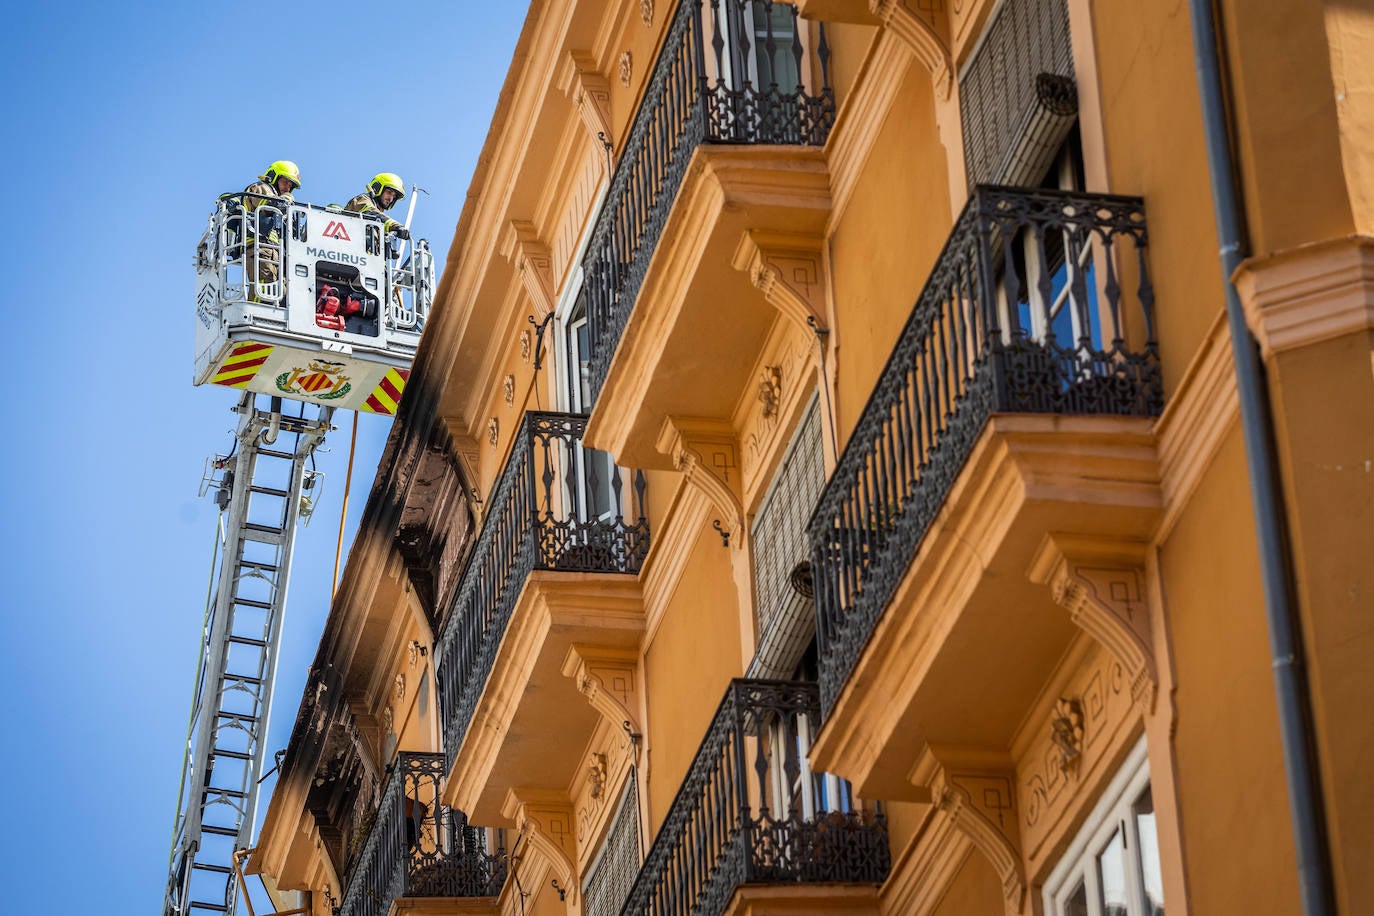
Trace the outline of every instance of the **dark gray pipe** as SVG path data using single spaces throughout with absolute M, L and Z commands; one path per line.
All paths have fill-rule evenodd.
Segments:
M 1257 536 L 1282 744 L 1299 876 L 1300 895 L 1304 916 L 1327 916 L 1334 913 L 1330 879 L 1331 869 L 1315 760 L 1315 745 L 1299 631 L 1292 601 L 1293 593 L 1272 421 L 1258 348 L 1246 322 L 1240 297 L 1231 279 L 1245 256 L 1242 213 L 1236 191 L 1235 170 L 1223 93 L 1212 0 L 1189 0 L 1197 71 L 1228 318 L 1238 390 L 1239 405 Z

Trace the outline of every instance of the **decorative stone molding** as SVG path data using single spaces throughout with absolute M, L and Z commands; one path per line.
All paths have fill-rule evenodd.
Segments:
M 488 422 L 487 429 L 487 437 L 489 444 L 493 447 L 497 446 L 499 439 L 499 420 L 495 417 L 491 417 Z
M 1353 235 L 1245 260 L 1233 276 L 1251 329 L 1259 340 L 1266 360 L 1278 353 L 1374 328 L 1374 237 Z
M 733 267 L 746 273 L 770 304 L 809 333 L 811 329 L 808 319 L 823 328 L 827 326 L 825 300 L 825 272 L 822 254 L 824 243 L 821 238 L 804 235 L 751 230 L 744 233 L 734 255 Z
M 513 405 L 514 401 L 516 384 L 514 374 L 507 374 L 503 380 L 503 396 L 505 403 L 509 406 Z
M 1006 912 L 1011 916 L 1021 914 L 1027 891 L 1017 823 L 1015 789 L 1016 781 L 1014 764 L 1005 752 L 981 748 L 949 747 L 926 745 L 908 777 L 913 784 L 929 790 L 931 802 L 987 859 L 999 876 Z
M 740 493 L 739 452 L 732 427 L 728 422 L 702 418 L 666 417 L 662 425 L 656 443 L 657 450 L 671 458 L 675 468 L 683 473 L 688 484 L 700 489 L 717 509 L 726 516 L 725 527 L 732 531 L 743 530 L 745 521 Z
M 631 84 L 633 72 L 633 58 L 630 50 L 625 50 L 620 56 L 618 66 L 620 83 L 628 89 Z
M 1080 794 L 1081 787 L 1092 786 L 1115 761 L 1117 751 L 1136 734 L 1141 713 L 1131 696 L 1128 678 L 1123 664 L 1104 647 L 1084 639 L 1085 649 L 1078 654 L 1077 672 L 1059 689 L 1060 699 L 1050 708 L 1035 716 L 1030 744 L 1018 758 L 1018 802 L 1021 847 L 1027 862 L 1044 861 L 1063 831 L 1058 829 L 1075 808 L 1091 803 Z
M 530 329 L 521 330 L 519 337 L 519 351 L 521 360 L 525 362 L 529 362 L 531 357 L 531 353 L 533 338 Z
M 570 903 L 576 903 L 580 883 L 577 879 L 577 853 L 574 816 L 571 804 L 565 794 L 549 790 L 514 788 L 508 791 L 502 807 L 503 816 L 515 822 L 517 831 L 530 849 L 542 856 L 567 890 Z
M 654 0 L 640 0 L 640 8 L 641 20 L 646 28 L 651 28 L 653 24 L 655 5 Z
M 574 644 L 568 651 L 561 668 L 563 674 L 573 679 L 578 689 L 596 711 L 611 725 L 615 732 L 621 732 L 623 723 L 628 722 L 633 733 L 641 733 L 638 717 L 637 652 L 629 649 L 604 648 Z
M 947 42 L 927 16 L 911 8 L 912 0 L 869 0 L 869 9 L 889 29 L 907 45 L 917 59 L 929 72 L 939 100 L 945 100 L 951 96 L 954 83 L 954 70 Z
M 566 90 L 574 102 L 588 135 L 600 145 L 609 142 L 612 135 L 610 124 L 610 95 L 609 80 L 600 71 L 592 54 L 585 51 L 573 50 L 568 53 L 569 73 L 566 83 Z
M 1148 607 L 1145 595 L 1145 544 L 1140 542 L 1080 538 L 1052 533 L 1046 537 L 1028 573 L 1030 580 L 1050 587 L 1055 600 L 1069 611 L 1072 621 L 1095 639 L 1121 663 L 1130 682 L 1131 695 L 1146 713 L 1152 711 L 1158 686 Z
M 553 307 L 552 257 L 547 246 L 540 240 L 533 224 L 524 220 L 511 220 L 503 246 L 503 253 L 514 264 L 529 297 L 537 312 L 546 315 Z

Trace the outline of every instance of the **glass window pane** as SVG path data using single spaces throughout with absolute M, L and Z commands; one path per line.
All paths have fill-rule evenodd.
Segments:
M 793 46 L 795 35 L 794 9 L 790 4 L 754 2 L 753 9 L 755 54 L 758 71 L 758 88 L 763 91 L 770 90 L 775 82 L 778 91 L 785 95 L 794 94 L 800 86 L 800 74 Z
M 1123 831 L 1119 826 L 1105 847 L 1098 857 L 1098 866 L 1102 897 L 1101 901 L 1103 916 L 1129 916 L 1126 875 L 1125 844 Z
M 1156 821 L 1151 789 L 1147 786 L 1134 804 L 1133 809 L 1139 840 L 1140 867 L 1142 875 L 1142 884 L 1145 896 L 1146 916 L 1163 916 L 1164 910 L 1161 869 L 1158 848 Z
M 1061 912 L 1063 916 L 1089 916 L 1087 893 L 1084 884 L 1080 881 L 1073 893 L 1066 901 Z

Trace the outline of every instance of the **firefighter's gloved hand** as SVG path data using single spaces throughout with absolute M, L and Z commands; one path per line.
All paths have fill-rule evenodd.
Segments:
M 411 236 L 409 229 L 402 225 L 398 225 L 391 230 L 391 233 L 402 239 L 409 240 Z

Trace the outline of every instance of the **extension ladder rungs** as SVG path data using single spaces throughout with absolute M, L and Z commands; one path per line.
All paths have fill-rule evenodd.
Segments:
M 237 837 L 239 831 L 234 828 L 229 828 L 208 824 L 201 824 L 201 832 L 220 836 L 233 837 Z
M 257 395 L 245 394 L 238 407 L 237 451 L 217 458 L 216 470 L 227 470 L 219 486 L 231 489 L 222 513 L 223 560 L 212 580 L 215 606 L 209 608 L 192 715 L 194 742 L 188 745 L 181 804 L 173 836 L 173 871 L 160 916 L 233 916 L 239 891 L 222 837 L 236 847 L 249 844 L 254 824 L 266 728 L 269 719 L 288 577 L 307 475 L 306 463 L 330 428 L 331 407 L 319 407 L 316 421 L 260 410 Z M 282 437 L 272 446 L 262 440 L 270 431 Z M 248 585 L 248 579 L 263 579 L 263 585 Z
M 233 750 L 214 748 L 211 752 L 212 756 L 217 757 L 221 757 L 243 761 L 248 761 L 252 759 L 252 755 L 248 753 Z
M 243 531 L 266 534 L 270 534 L 278 536 L 282 535 L 284 531 L 283 527 L 251 522 L 245 522 L 242 526 Z
M 196 870 L 228 875 L 233 873 L 232 867 L 221 865 L 197 861 L 192 863 L 191 867 Z
M 236 720 L 245 723 L 252 724 L 258 722 L 258 717 L 243 713 L 237 713 L 225 711 L 218 712 L 218 718 L 223 719 Z

